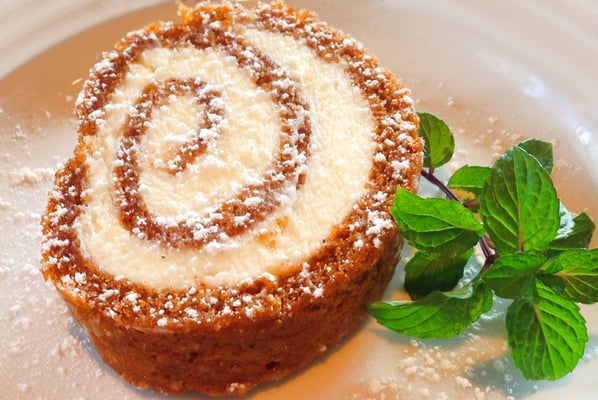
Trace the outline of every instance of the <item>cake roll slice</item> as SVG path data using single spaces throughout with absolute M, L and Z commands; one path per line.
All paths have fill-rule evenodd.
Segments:
M 402 243 L 389 211 L 394 193 L 399 186 L 415 192 L 422 164 L 422 143 L 417 135 L 418 121 L 409 91 L 354 39 L 319 20 L 313 13 L 295 10 L 277 2 L 247 9 L 236 3 L 207 2 L 190 9 L 181 5 L 179 22 L 156 23 L 127 35 L 92 68 L 77 101 L 78 141 L 73 155 L 57 173 L 43 221 L 42 270 L 46 279 L 52 281 L 106 363 L 133 385 L 166 393 L 197 391 L 214 396 L 243 395 L 260 383 L 281 379 L 327 352 L 364 320 L 366 303 L 379 299 L 394 272 Z

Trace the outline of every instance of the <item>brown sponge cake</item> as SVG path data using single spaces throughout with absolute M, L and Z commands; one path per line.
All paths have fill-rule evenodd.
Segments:
M 78 99 L 79 139 L 73 156 L 58 172 L 43 221 L 42 271 L 53 282 L 107 364 L 134 385 L 173 394 L 193 390 L 216 396 L 246 393 L 260 383 L 280 379 L 318 357 L 358 326 L 365 316 L 365 305 L 381 296 L 397 265 L 401 242 L 389 211 L 397 186 L 415 191 L 421 169 L 423 145 L 417 135 L 418 122 L 408 90 L 354 39 L 318 20 L 311 12 L 293 10 L 278 2 L 249 9 L 231 3 L 205 3 L 181 10 L 181 22 L 156 23 L 129 34 L 92 69 Z

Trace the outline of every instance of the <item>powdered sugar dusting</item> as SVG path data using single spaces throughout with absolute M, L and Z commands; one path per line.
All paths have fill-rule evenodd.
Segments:
M 59 159 L 56 154 L 63 158 L 71 151 L 73 137 L 69 133 L 75 129 L 71 121 L 63 122 L 48 121 L 42 118 L 27 122 L 29 126 L 14 125 L 7 114 L 6 119 L 0 118 L 0 224 L 5 230 L 0 237 L 0 318 L 2 328 L 0 332 L 0 398 L 21 399 L 38 398 L 42 399 L 65 398 L 81 389 L 81 381 L 97 382 L 84 388 L 84 393 L 91 398 L 102 397 L 100 386 L 112 380 L 111 375 L 97 361 L 86 336 L 70 315 L 66 306 L 51 284 L 44 281 L 39 269 L 39 254 L 41 238 L 39 222 Z M 114 395 L 124 398 L 127 389 L 117 384 L 113 386 Z M 77 274 L 72 279 L 83 283 L 86 278 L 84 274 Z M 4 134 L 11 131 L 19 133 L 13 136 Z

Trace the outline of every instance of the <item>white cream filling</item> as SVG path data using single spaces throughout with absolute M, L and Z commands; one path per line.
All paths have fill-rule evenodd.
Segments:
M 199 250 L 167 249 L 138 237 L 121 227 L 112 198 L 112 174 L 121 127 L 143 87 L 155 80 L 198 77 L 221 92 L 226 112 L 220 135 L 208 149 L 187 171 L 174 176 L 156 166 L 156 162 L 172 144 L 186 139 L 203 111 L 186 96 L 171 99 L 167 110 L 154 111 L 149 129 L 141 145 L 141 192 L 151 211 L 166 221 L 210 214 L 209 206 L 236 195 L 240 188 L 259 178 L 278 147 L 280 126 L 277 110 L 269 95 L 252 85 L 246 72 L 238 67 L 234 59 L 211 49 L 200 51 L 191 47 L 180 50 L 156 49 L 146 51 L 140 63 L 134 66 L 112 99 L 97 136 L 87 138 L 92 151 L 88 161 L 90 178 L 89 205 L 78 221 L 78 229 L 85 251 L 102 270 L 157 288 L 173 287 L 182 288 L 201 282 L 216 286 L 230 284 L 270 273 L 276 275 L 286 268 L 299 263 L 315 251 L 330 232 L 331 227 L 341 222 L 358 198 L 364 194 L 374 154 L 374 122 L 368 105 L 341 66 L 324 62 L 306 47 L 287 37 L 272 33 L 252 30 L 245 33 L 247 38 L 297 80 L 310 106 L 312 133 L 306 181 L 297 191 L 294 187 L 285 190 L 285 201 L 268 219 L 243 235 L 214 242 Z M 284 218 L 287 224 L 276 223 Z

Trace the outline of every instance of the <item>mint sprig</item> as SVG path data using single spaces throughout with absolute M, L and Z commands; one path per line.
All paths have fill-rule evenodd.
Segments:
M 560 201 L 550 175 L 553 168 L 553 149 L 550 143 L 533 139 L 511 147 L 491 166 L 465 166 L 456 171 L 445 184 L 434 173 L 436 169 L 449 161 L 454 153 L 454 138 L 446 123 L 431 114 L 420 113 L 420 134 L 426 141 L 422 176 L 438 187 L 447 198 L 424 198 L 401 189 L 397 191 L 391 211 L 402 235 L 417 251 L 405 266 L 405 288 L 414 300 L 398 302 L 382 301 L 371 304 L 367 310 L 382 325 L 398 333 L 420 338 L 446 338 L 460 334 L 492 307 L 493 295 L 512 300 L 505 318 L 507 340 L 516 367 L 529 379 L 559 379 L 573 370 L 583 355 L 588 336 L 585 322 L 576 303 L 592 304 L 598 301 L 598 250 L 587 250 L 595 227 L 588 214 L 573 215 Z M 485 259 L 472 278 L 464 282 L 464 267 L 470 262 L 475 246 L 480 246 Z

